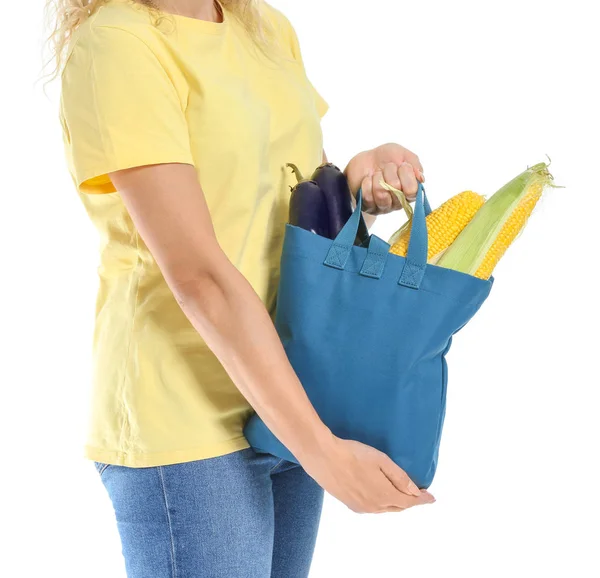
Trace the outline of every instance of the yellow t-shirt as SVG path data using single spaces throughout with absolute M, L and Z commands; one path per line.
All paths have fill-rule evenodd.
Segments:
M 301 58 L 297 37 L 287 18 L 270 6 L 264 5 L 264 17 L 270 19 L 277 33 L 279 50 L 287 57 L 276 65 L 258 51 L 240 23 L 225 9 L 222 24 L 171 14 L 156 26 L 147 7 L 125 0 L 109 0 L 81 25 L 71 40 L 62 77 L 60 111 L 68 167 L 80 197 L 102 240 L 93 347 L 94 369 L 89 431 L 85 446 L 85 457 L 98 461 L 136 467 L 170 464 L 217 456 L 248 447 L 242 429 L 252 409 L 181 310 L 106 173 L 139 165 L 176 162 L 194 164 L 204 191 L 219 242 L 229 259 L 247 278 L 272 314 L 274 306 L 281 248 L 288 209 L 289 187 L 295 180 L 284 164 L 292 161 L 308 174 L 322 161 L 322 136 L 320 122 L 328 107 L 307 78 Z

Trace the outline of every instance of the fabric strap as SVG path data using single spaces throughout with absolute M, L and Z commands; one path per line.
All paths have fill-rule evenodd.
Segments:
M 398 284 L 418 290 L 426 268 L 428 247 L 427 231 L 425 217 L 432 211 L 422 183 L 418 183 L 418 188 L 412 222 L 409 244 L 404 266 Z M 356 208 L 338 235 L 333 241 L 324 262 L 326 266 L 344 270 L 355 240 L 362 209 L 362 190 L 358 189 Z M 389 252 L 390 245 L 375 235 L 371 235 L 367 249 L 367 255 L 360 271 L 361 275 L 378 279 L 382 276 Z

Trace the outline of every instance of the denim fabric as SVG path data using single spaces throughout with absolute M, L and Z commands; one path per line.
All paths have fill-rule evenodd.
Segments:
M 317 534 L 324 492 L 313 479 L 297 464 L 269 455 L 262 455 L 249 448 L 219 457 L 164 466 L 135 468 L 94 462 L 114 507 L 128 578 L 307 578 Z

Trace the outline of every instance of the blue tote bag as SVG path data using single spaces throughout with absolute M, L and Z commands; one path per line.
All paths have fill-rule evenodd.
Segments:
M 321 419 L 337 437 L 358 440 L 382 451 L 401 467 L 420 488 L 429 488 L 436 471 L 440 441 L 445 414 L 448 374 L 446 358 L 453 336 L 472 318 L 490 293 L 493 282 L 427 263 L 427 233 L 425 216 L 431 211 L 423 187 L 419 184 L 407 257 L 389 254 L 390 244 L 371 234 L 367 247 L 354 246 L 362 203 L 361 191 L 357 196 L 357 207 L 334 241 L 288 224 L 285 232 L 275 324 L 290 362 Z M 255 413 L 246 424 L 244 433 L 254 450 L 298 462 L 295 458 Z

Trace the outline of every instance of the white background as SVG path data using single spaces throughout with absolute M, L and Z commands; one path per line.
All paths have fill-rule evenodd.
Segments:
M 600 516 L 598 323 L 598 162 L 599 156 L 598 15 L 595 2 L 438 0 L 396 1 L 273 0 L 289 17 L 298 31 L 309 76 L 332 107 L 323 123 L 327 153 L 332 161 L 343 166 L 355 152 L 390 140 L 416 151 L 425 166 L 426 188 L 433 205 L 467 188 L 488 195 L 528 166 L 551 157 L 555 182 L 567 188 L 548 190 L 525 231 L 496 268 L 494 291 L 472 322 L 456 337 L 448 357 L 450 374 L 447 414 L 438 473 L 431 489 L 438 503 L 399 514 L 360 517 L 332 499 L 327 499 L 311 578 L 361 576 L 430 578 L 456 575 L 464 578 L 549 576 L 587 578 L 600 577 L 598 520 Z M 91 463 L 81 458 L 89 387 L 98 240 L 67 174 L 57 116 L 57 85 L 43 95 L 40 76 L 41 0 L 7 3 L 1 43 L 3 69 L 2 112 L 3 175 L 1 197 L 1 410 L 3 552 L 0 574 L 7 577 L 116 578 L 124 576 L 119 540 L 109 500 Z M 399 214 L 380 219 L 375 232 L 385 237 L 397 227 Z

